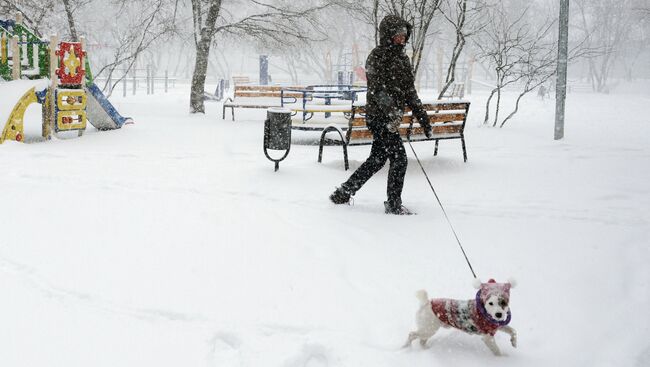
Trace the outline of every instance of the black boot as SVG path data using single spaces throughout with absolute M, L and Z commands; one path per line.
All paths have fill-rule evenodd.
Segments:
M 416 213 L 412 212 L 408 209 L 399 203 L 392 203 L 388 201 L 385 201 L 384 203 L 385 209 L 385 213 L 387 214 L 402 215 L 412 215 Z
M 342 187 L 338 187 L 330 196 L 330 200 L 335 204 L 348 204 L 351 198 L 351 193 Z

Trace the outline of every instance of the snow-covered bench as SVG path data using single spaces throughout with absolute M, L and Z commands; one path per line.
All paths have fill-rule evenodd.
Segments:
M 439 140 L 454 139 L 461 139 L 464 162 L 468 161 L 464 136 L 464 129 L 470 105 L 470 101 L 462 100 L 446 100 L 444 101 L 435 101 L 424 103 L 424 107 L 427 111 L 432 128 L 432 135 L 429 139 L 424 135 L 424 131 L 414 119 L 409 109 L 405 113 L 399 131 L 402 138 L 406 142 L 408 130 L 412 128 L 410 142 L 429 141 L 435 141 L 434 155 L 437 155 Z M 337 126 L 333 125 L 328 126 L 323 130 L 319 143 L 319 150 L 318 163 L 322 162 L 322 154 L 324 145 L 339 145 L 343 147 L 345 170 L 349 169 L 347 146 L 368 145 L 372 144 L 372 134 L 366 124 L 365 105 L 355 104 L 352 111 L 352 115 L 349 121 L 348 128 L 345 132 Z M 328 133 L 335 136 L 328 138 Z
M 231 108 L 232 120 L 235 120 L 234 111 L 235 108 L 249 108 L 266 109 L 272 107 L 282 107 L 282 98 L 284 98 L 284 103 L 295 103 L 298 98 L 302 98 L 302 93 L 297 93 L 285 92 L 281 98 L 281 92 L 283 88 L 304 88 L 299 86 L 284 87 L 282 86 L 255 85 L 241 85 L 235 84 L 233 96 L 226 99 L 223 104 L 222 113 L 222 118 L 225 119 L 226 108 Z

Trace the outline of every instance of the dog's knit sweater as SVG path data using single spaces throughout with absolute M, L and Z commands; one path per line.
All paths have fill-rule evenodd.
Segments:
M 464 301 L 451 299 L 432 299 L 431 306 L 434 313 L 443 324 L 447 326 L 456 328 L 471 334 L 485 334 L 494 335 L 498 329 L 502 324 L 491 321 L 480 312 L 477 306 L 477 300 Z

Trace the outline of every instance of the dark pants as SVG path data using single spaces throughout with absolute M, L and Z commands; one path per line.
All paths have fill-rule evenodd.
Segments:
M 377 131 L 373 131 L 373 142 L 370 155 L 366 161 L 358 168 L 342 186 L 346 190 L 352 194 L 356 193 L 368 180 L 384 166 L 387 160 L 390 160 L 387 188 L 387 195 L 389 203 L 393 206 L 401 205 L 401 195 L 408 162 L 406 152 L 403 143 L 399 134 L 389 132 L 386 128 L 382 128 Z

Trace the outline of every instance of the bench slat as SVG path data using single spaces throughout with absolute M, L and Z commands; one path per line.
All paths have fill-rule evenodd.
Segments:
M 448 103 L 444 102 L 434 104 L 428 103 L 423 104 L 423 108 L 428 111 L 437 111 L 460 110 L 467 110 L 470 104 L 469 102 L 452 102 Z M 365 106 L 354 106 L 355 113 L 360 114 L 365 114 L 366 112 Z M 407 106 L 404 111 L 406 113 L 411 112 L 411 108 Z
M 224 104 L 225 107 L 230 108 L 234 107 L 235 108 L 251 108 L 262 109 L 274 107 L 282 107 L 278 104 L 272 104 L 260 105 L 262 104 L 256 105 L 251 104 L 247 104 L 227 103 L 229 104 Z
M 275 97 L 280 98 L 281 96 L 280 92 L 271 92 L 273 91 L 268 92 L 246 91 L 236 91 L 234 94 L 235 97 L 251 98 L 262 97 Z M 302 94 L 296 93 L 284 93 L 284 97 L 302 98 Z
M 430 115 L 428 120 L 432 123 L 443 122 L 460 121 L 464 121 L 466 117 L 466 113 L 456 113 L 452 114 L 438 114 Z
M 300 86 L 277 86 L 245 85 L 236 85 L 235 88 L 236 91 L 275 91 L 279 92 L 283 89 L 304 89 L 304 87 Z
M 466 113 L 455 113 L 451 114 L 445 113 L 437 113 L 429 116 L 429 121 L 432 123 L 446 122 L 461 121 L 465 121 Z M 352 121 L 352 126 L 357 127 L 366 126 L 366 117 L 356 116 Z M 405 123 L 410 123 L 413 117 L 409 116 L 403 116 L 402 120 L 404 124 Z
M 449 110 L 465 110 L 469 107 L 469 103 L 463 103 L 461 102 L 455 103 L 451 103 L 431 104 L 423 104 L 424 109 L 428 111 L 433 111 L 440 110 L 438 111 Z M 410 112 L 411 110 L 408 106 L 405 110 L 406 112 Z
M 234 94 L 235 97 L 279 97 L 279 93 L 269 92 L 249 91 L 236 91 Z
M 312 107 L 308 107 L 304 109 L 300 107 L 296 107 L 298 108 L 291 108 L 292 111 L 301 112 L 310 112 L 314 113 L 319 112 L 317 113 L 323 112 L 327 113 L 328 112 L 337 112 L 348 113 L 352 111 L 349 107 L 333 108 L 324 108 Z
M 462 125 L 453 124 L 445 125 L 439 124 L 432 127 L 433 139 L 436 135 L 455 134 L 460 134 L 463 129 Z M 355 129 L 350 132 L 350 141 L 360 139 L 372 139 L 372 134 L 369 130 L 365 129 Z M 424 132 L 423 128 L 419 127 L 413 127 L 412 137 L 419 136 L 424 136 Z M 399 132 L 401 136 L 405 137 L 408 131 L 408 127 L 400 127 Z

